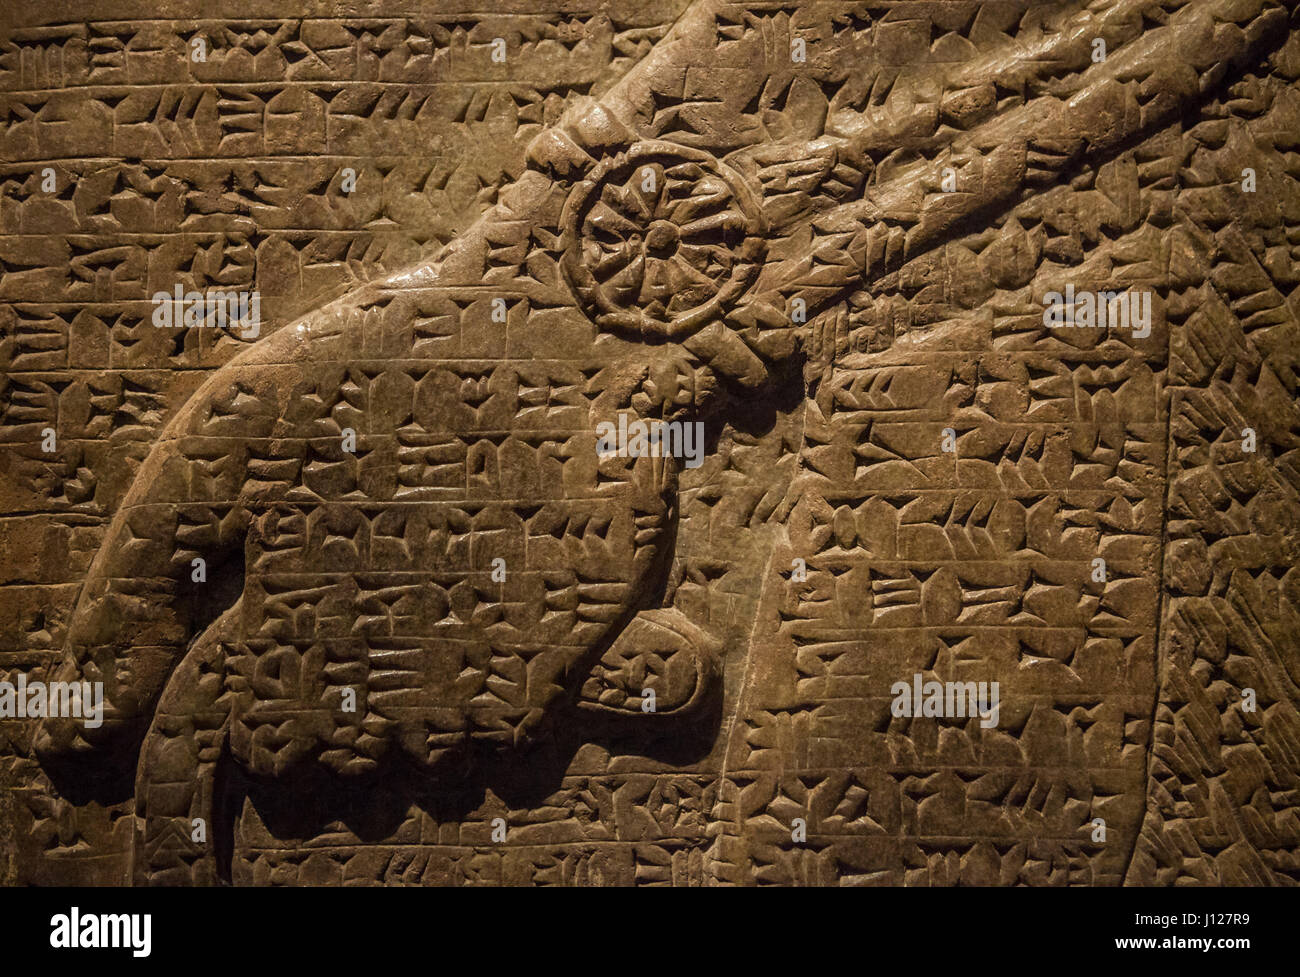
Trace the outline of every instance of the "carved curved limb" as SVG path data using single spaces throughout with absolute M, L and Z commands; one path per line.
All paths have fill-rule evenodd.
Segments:
M 143 744 L 136 785 L 136 827 L 132 863 L 134 885 L 214 885 L 222 882 L 216 851 L 220 815 L 218 770 L 225 757 L 231 710 L 224 694 L 224 663 L 227 653 L 226 638 L 241 608 L 236 603 L 196 642 L 169 680 Z

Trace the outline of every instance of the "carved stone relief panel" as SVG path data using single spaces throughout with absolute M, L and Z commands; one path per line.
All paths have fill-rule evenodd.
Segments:
M 0 844 L 4 882 L 179 884 L 951 885 L 1286 884 L 1300 871 L 1297 762 L 1297 258 L 1300 254 L 1300 45 L 1293 4 L 1274 0 L 1071 3 L 729 2 L 510 4 L 489 15 L 449 3 L 356 5 L 296 0 L 265 20 L 127 9 L 89 22 L 52 7 L 7 17 L 0 57 L 0 271 L 4 490 L 0 527 Z

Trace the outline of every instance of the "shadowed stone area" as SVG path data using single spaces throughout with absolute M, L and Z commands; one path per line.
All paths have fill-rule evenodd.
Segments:
M 1300 339 L 1300 25 L 1293 0 L 1031 2 L 530 2 L 483 4 L 285 0 L 260 20 L 231 3 L 118 3 L 89 14 L 57 1 L 0 15 L 0 767 L 0 881 L 9 884 L 1285 885 L 1300 882 L 1300 419 L 1296 389 Z

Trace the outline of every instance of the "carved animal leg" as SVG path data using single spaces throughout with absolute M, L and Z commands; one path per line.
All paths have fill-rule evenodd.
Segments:
M 230 718 L 229 705 L 223 701 L 223 662 L 227 651 L 225 639 L 241 607 L 237 602 L 200 637 L 174 673 L 161 698 L 141 752 L 136 785 L 136 833 L 132 869 L 135 885 L 212 885 L 221 882 L 214 850 L 217 832 L 217 769 L 225 749 Z
M 636 615 L 597 664 L 581 690 L 579 706 L 583 710 L 611 715 L 671 717 L 693 712 L 706 700 L 715 686 L 719 673 L 718 656 L 722 646 L 719 640 L 690 621 L 683 612 L 675 608 L 661 608 L 642 611 Z M 646 691 L 653 690 L 653 710 L 648 705 L 651 700 Z
M 43 720 L 35 742 L 38 755 L 58 762 L 95 753 L 98 766 L 131 756 L 146 728 L 157 698 L 175 665 L 185 652 L 196 610 L 205 600 L 194 587 L 192 558 L 201 553 L 211 573 L 226 559 L 239 555 L 248 514 L 231 503 L 187 502 L 190 482 L 201 483 L 197 462 L 185 458 L 175 442 L 168 442 L 153 450 L 114 519 L 87 576 L 69 627 L 64 659 L 55 675 L 58 681 L 104 682 L 105 712 L 103 724 L 93 730 L 69 719 L 53 717 Z

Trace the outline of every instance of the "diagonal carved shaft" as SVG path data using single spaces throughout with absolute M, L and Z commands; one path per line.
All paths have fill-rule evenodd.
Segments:
M 1067 97 L 1045 94 L 952 140 L 950 155 L 969 157 L 956 171 L 957 192 L 942 190 L 946 159 L 919 161 L 869 190 L 863 198 L 811 219 L 825 239 L 810 256 L 771 282 L 762 282 L 767 306 L 783 310 L 788 297 L 797 293 L 806 300 L 810 316 L 861 283 L 883 285 L 904 263 L 950 239 L 977 214 L 993 216 L 1050 185 L 1084 158 L 1102 158 L 1167 124 L 1214 89 L 1234 67 L 1252 62 L 1285 37 L 1286 17 L 1295 4 L 1258 0 L 1244 4 L 1220 0 L 1183 5 L 1164 26 L 1151 29 L 1085 72 L 1080 89 Z M 1178 70 L 1168 70 L 1168 64 L 1182 62 Z

